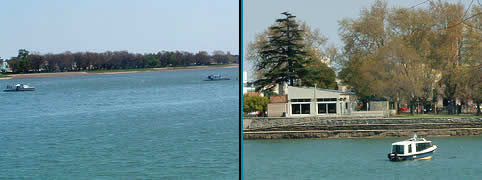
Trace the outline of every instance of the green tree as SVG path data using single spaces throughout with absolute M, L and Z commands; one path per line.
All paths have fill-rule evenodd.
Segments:
M 27 58 L 28 54 L 29 56 L 29 51 L 28 51 L 25 49 L 19 49 L 17 58 Z
M 8 61 L 9 66 L 12 70 L 13 72 L 17 73 L 22 72 L 26 73 L 28 72 L 31 65 L 30 64 L 30 60 L 28 59 L 29 53 L 30 52 L 24 49 L 20 49 L 18 52 L 18 56 Z
M 305 86 L 309 86 L 314 87 L 316 83 L 316 87 L 320 88 L 329 89 L 337 89 L 336 76 L 335 72 L 324 63 L 323 63 L 319 61 L 317 62 L 312 63 L 308 66 L 307 67 L 308 73 L 303 79 L 302 84 Z
M 305 50 L 303 40 L 303 31 L 295 20 L 296 17 L 287 12 L 284 12 L 285 18 L 275 20 L 278 23 L 269 28 L 268 40 L 258 53 L 260 58 L 256 65 L 256 71 L 263 71 L 264 73 L 262 78 L 254 82 L 258 90 L 264 87 L 268 87 L 268 89 L 272 89 L 277 84 L 281 84 L 289 81 L 289 85 L 294 86 L 296 80 L 299 80 L 308 73 L 305 66 L 312 61 L 307 57 L 307 53 Z
M 287 38 L 288 34 L 286 31 L 290 29 L 292 30 L 296 28 L 286 25 L 289 23 L 294 24 L 298 24 L 290 14 L 282 13 L 287 17 L 282 21 L 277 19 L 277 24 L 272 26 L 262 33 L 258 34 L 255 40 L 248 44 L 247 57 L 246 59 L 254 64 L 255 77 L 258 81 L 255 84 L 258 89 L 267 88 L 266 92 L 271 91 L 276 84 L 281 84 L 287 82 L 291 83 L 293 80 L 293 85 L 302 86 L 313 86 L 316 82 L 321 88 L 336 89 L 336 75 L 332 69 L 325 64 L 327 57 L 334 59 L 333 51 L 337 51 L 334 47 L 327 48 L 326 53 L 323 48 L 328 39 L 322 35 L 319 29 L 312 29 L 307 23 L 300 22 L 296 29 L 298 37 L 290 39 Z M 297 48 L 289 48 L 300 51 L 292 51 L 288 57 L 288 46 L 282 43 L 290 43 Z M 292 70 L 297 70 L 293 73 L 290 73 L 290 61 L 293 66 Z M 294 74 L 289 80 L 289 74 Z M 275 51 L 272 49 L 279 49 L 279 51 Z
M 267 97 L 257 96 L 248 96 L 246 93 L 243 98 L 243 112 L 247 113 L 259 111 L 263 113 L 261 114 L 265 114 L 269 100 Z
M 206 65 L 210 64 L 210 57 L 206 51 L 199 51 L 195 56 L 195 60 L 197 65 Z
M 148 54 L 150 55 L 146 55 L 146 59 L 149 66 L 150 67 L 159 67 L 160 65 L 160 59 L 156 56 L 158 55 L 152 54 Z

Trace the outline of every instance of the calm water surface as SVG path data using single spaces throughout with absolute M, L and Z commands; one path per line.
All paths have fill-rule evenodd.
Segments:
M 22 82 L 35 86 L 38 90 L 31 92 L 0 92 L 0 179 L 164 179 L 238 179 L 238 144 L 239 84 L 237 67 L 212 70 L 197 70 L 170 72 L 156 72 L 129 74 L 105 75 L 7 80 L 0 80 L 0 89 L 11 83 Z M 232 80 L 211 82 L 201 81 L 211 73 L 218 73 L 232 78 Z
M 245 179 L 482 179 L 482 137 L 450 137 L 448 138 L 430 138 L 439 148 L 435 153 L 432 160 L 418 160 L 398 162 L 388 161 L 387 156 L 392 142 L 405 140 L 400 138 L 354 139 L 289 140 L 243 140 L 243 155 L 244 159 L 243 170 Z

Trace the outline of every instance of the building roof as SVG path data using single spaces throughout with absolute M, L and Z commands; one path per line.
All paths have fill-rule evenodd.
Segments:
M 277 96 L 270 96 L 270 103 L 287 103 L 288 101 L 287 99 L 287 95 L 279 95 Z
M 354 92 L 348 92 L 337 90 L 326 89 L 320 88 L 316 88 L 316 90 L 321 91 L 330 92 L 342 94 L 347 95 L 356 95 L 356 93 Z M 313 89 L 313 87 L 295 87 L 298 88 Z
M 247 96 L 260 96 L 260 93 L 256 92 L 247 92 L 247 94 L 246 92 Z

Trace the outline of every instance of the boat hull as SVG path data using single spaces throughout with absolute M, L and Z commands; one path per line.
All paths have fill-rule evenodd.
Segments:
M 216 81 L 227 80 L 231 80 L 228 78 L 223 78 L 219 79 L 207 79 L 203 81 Z
M 427 152 L 418 154 L 408 155 L 407 156 L 391 154 L 392 153 L 388 154 L 388 156 L 389 160 L 394 161 L 412 160 L 427 160 L 432 158 L 433 152 L 436 150 L 434 150 Z
M 23 91 L 33 91 L 36 89 L 34 88 L 24 88 L 22 89 L 6 89 L 2 91 L 6 92 L 10 92 Z

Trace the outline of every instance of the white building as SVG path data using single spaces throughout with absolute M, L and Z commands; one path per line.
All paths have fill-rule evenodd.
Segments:
M 285 102 L 279 102 L 268 104 L 268 116 L 279 116 L 283 114 L 288 117 L 311 116 L 328 116 L 349 115 L 355 110 L 356 102 L 356 97 L 354 92 L 344 92 L 336 90 L 332 90 L 309 87 L 298 87 L 288 86 L 286 94 L 287 96 Z
M 6 59 L 1 59 L 0 57 L 0 72 L 6 72 L 8 69 L 8 65 Z
M 255 90 L 255 89 L 252 85 L 248 83 L 248 75 L 246 71 L 243 71 L 243 94 L 246 94 L 248 92 L 254 92 Z

